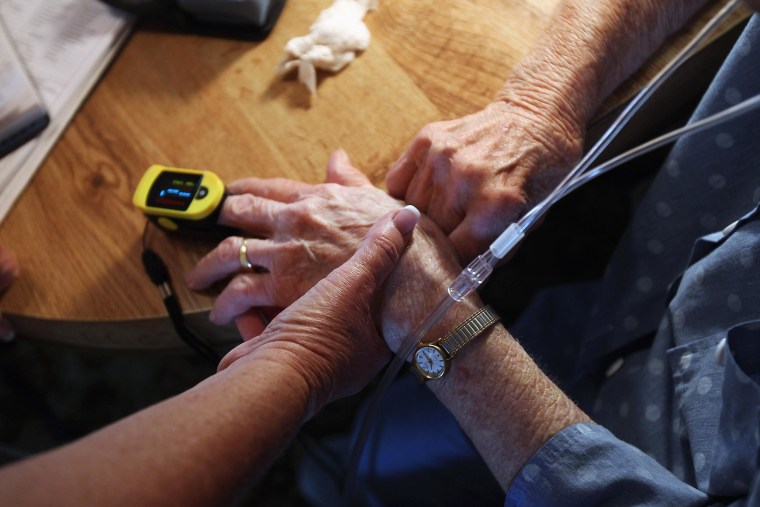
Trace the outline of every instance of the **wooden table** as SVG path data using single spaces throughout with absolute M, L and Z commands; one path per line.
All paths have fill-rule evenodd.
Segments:
M 295 79 L 278 80 L 273 72 L 288 38 L 305 34 L 320 10 L 330 5 L 333 0 L 289 0 L 269 39 L 256 43 L 137 30 L 80 111 L 0 229 L 0 239 L 20 256 L 23 274 L 4 297 L 0 308 L 22 336 L 91 347 L 165 349 L 180 345 L 169 324 L 159 294 L 143 272 L 140 257 L 144 218 L 131 204 L 131 195 L 141 174 L 152 163 L 213 170 L 226 181 L 250 175 L 320 182 L 330 152 L 342 146 L 375 183 L 382 186 L 385 172 L 420 127 L 429 122 L 461 116 L 479 110 L 495 95 L 510 68 L 527 52 L 548 21 L 557 0 L 431 0 L 385 0 L 365 19 L 373 36 L 370 48 L 338 75 L 320 74 L 317 98 L 313 98 Z M 159 232 L 152 235 L 150 244 L 170 263 L 174 284 L 191 325 L 207 338 L 237 339 L 235 329 L 210 326 L 206 317 L 213 295 L 192 293 L 183 286 L 183 275 L 213 243 L 181 240 Z M 611 99 L 607 108 L 622 103 L 666 58 L 662 54 Z

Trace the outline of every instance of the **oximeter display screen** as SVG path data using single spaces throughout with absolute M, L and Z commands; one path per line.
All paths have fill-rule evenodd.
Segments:
M 147 199 L 147 206 L 180 211 L 184 211 L 188 209 L 195 195 L 197 189 L 202 179 L 202 174 L 197 175 L 177 172 L 163 171 L 156 179 L 149 192 Z

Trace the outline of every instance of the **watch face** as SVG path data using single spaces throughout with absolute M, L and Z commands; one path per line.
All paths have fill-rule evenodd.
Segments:
M 446 362 L 444 354 L 440 348 L 430 345 L 419 348 L 416 352 L 414 358 L 418 371 L 425 377 L 429 379 L 436 379 L 442 377 L 446 370 Z

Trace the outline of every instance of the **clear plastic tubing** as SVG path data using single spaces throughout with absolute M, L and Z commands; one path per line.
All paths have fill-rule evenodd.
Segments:
M 643 155 L 672 142 L 687 134 L 695 134 L 729 121 L 752 110 L 760 107 L 760 94 L 759 94 L 724 110 L 662 135 L 617 156 L 580 175 L 565 187 L 559 198 L 563 197 L 597 177 L 639 156 Z
M 463 300 L 489 277 L 498 261 L 514 250 L 526 234 L 532 230 L 554 203 L 587 181 L 623 163 L 618 157 L 609 161 L 584 179 L 582 175 L 655 91 L 693 54 L 715 28 L 737 8 L 742 0 L 730 0 L 680 52 L 633 98 L 603 135 L 572 170 L 566 176 L 550 195 L 533 208 L 517 222 L 512 224 L 490 245 L 489 249 L 474 260 L 464 269 L 448 289 L 446 294 L 429 314 L 405 339 L 380 380 L 362 420 L 353 443 L 347 466 L 342 502 L 344 507 L 350 506 L 354 495 L 360 458 L 385 393 L 415 348 L 452 305 Z M 627 160 L 646 151 L 637 151 L 634 155 L 628 152 Z M 639 148 L 648 147 L 649 143 Z M 649 147 L 648 152 L 655 148 Z

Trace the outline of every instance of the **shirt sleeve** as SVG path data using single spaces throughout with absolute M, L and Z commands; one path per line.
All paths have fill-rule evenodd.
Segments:
M 683 482 L 639 449 L 619 440 L 603 427 L 595 424 L 582 423 L 570 426 L 556 435 L 539 450 L 520 471 L 507 492 L 505 506 L 550 506 L 588 506 L 605 505 L 628 506 L 662 506 L 666 505 L 693 506 L 711 505 L 711 501 L 706 494 Z

